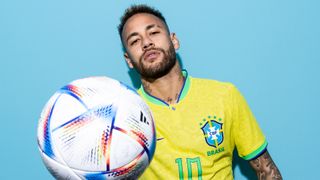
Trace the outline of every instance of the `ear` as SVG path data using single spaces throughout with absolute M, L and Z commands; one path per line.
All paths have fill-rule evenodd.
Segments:
M 178 50 L 180 46 L 179 41 L 175 33 L 171 33 L 170 36 L 170 38 L 173 44 L 175 50 Z
M 128 66 L 130 67 L 128 68 L 132 68 L 130 69 L 134 68 L 134 67 L 132 63 L 132 61 L 127 52 L 125 52 L 124 55 L 124 57 Z

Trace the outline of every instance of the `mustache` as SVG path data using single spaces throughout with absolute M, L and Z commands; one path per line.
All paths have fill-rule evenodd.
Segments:
M 160 48 L 151 48 L 145 51 L 144 52 L 141 56 L 139 60 L 142 61 L 142 60 L 146 53 L 153 50 L 158 51 L 160 51 L 164 54 L 166 54 L 164 49 Z

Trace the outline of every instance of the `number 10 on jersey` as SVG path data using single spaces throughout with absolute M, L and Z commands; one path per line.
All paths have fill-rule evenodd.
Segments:
M 192 169 L 195 168 L 196 168 L 198 177 L 198 180 L 202 180 L 202 169 L 200 159 L 201 158 L 197 157 L 195 158 L 185 158 L 187 159 L 179 158 L 175 159 L 175 162 L 178 166 L 179 174 L 179 178 L 180 180 L 184 180 L 184 167 L 186 164 L 188 175 L 188 180 L 192 180 L 193 175 L 192 173 Z M 194 177 L 196 177 L 195 174 Z

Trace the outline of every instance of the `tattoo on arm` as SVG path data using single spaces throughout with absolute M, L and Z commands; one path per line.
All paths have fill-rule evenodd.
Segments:
M 250 164 L 256 172 L 259 180 L 270 180 L 268 179 L 277 180 L 282 180 L 282 177 L 279 170 L 272 159 L 268 151 L 265 151 L 264 153 L 255 159 L 249 161 Z

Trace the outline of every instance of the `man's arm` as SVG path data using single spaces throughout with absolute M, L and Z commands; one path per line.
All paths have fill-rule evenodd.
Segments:
M 270 180 L 268 179 L 277 180 L 282 180 L 282 177 L 279 170 L 273 161 L 270 155 L 267 150 L 264 153 L 255 159 L 249 161 L 249 162 L 252 167 L 256 172 L 259 180 Z

